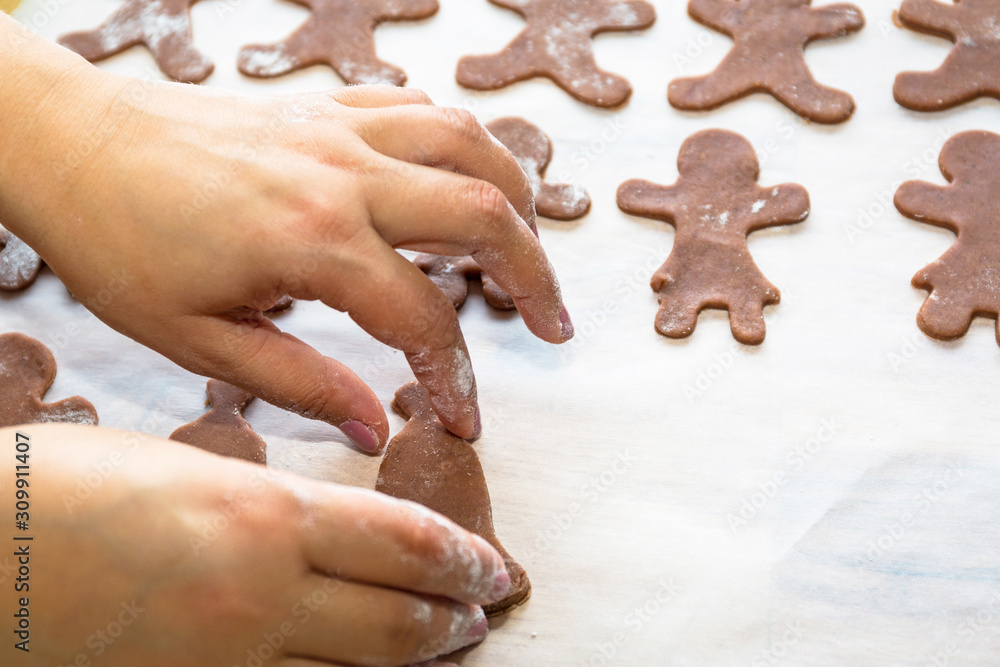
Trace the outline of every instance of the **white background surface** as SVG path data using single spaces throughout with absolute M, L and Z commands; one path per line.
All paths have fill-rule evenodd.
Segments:
M 375 33 L 381 57 L 406 69 L 412 86 L 427 90 L 438 103 L 471 107 L 484 122 L 504 115 L 522 115 L 551 135 L 557 151 L 548 175 L 584 185 L 595 201 L 591 214 L 578 223 L 541 222 L 541 236 L 561 279 L 578 334 L 573 344 L 556 349 L 532 338 L 516 316 L 496 314 L 474 292 L 460 314 L 478 377 L 486 430 L 477 447 L 491 487 L 498 535 L 531 576 L 535 595 L 462 661 L 462 665 L 927 665 L 979 665 L 1000 663 L 1000 447 L 996 406 L 1000 393 L 1000 355 L 991 322 L 979 320 L 959 342 L 939 343 L 924 337 L 913 320 L 925 294 L 909 286 L 910 276 L 952 244 L 952 234 L 902 218 L 890 205 L 897 182 L 916 177 L 943 184 L 935 160 L 944 137 L 966 129 L 1000 130 L 1000 105 L 982 100 L 942 114 L 916 114 L 894 104 L 890 86 L 897 71 L 938 67 L 950 44 L 892 26 L 893 1 L 869 0 L 863 7 L 869 24 L 859 35 L 811 45 L 807 59 L 819 81 L 850 91 L 859 106 L 852 120 L 833 128 L 809 124 L 761 94 L 707 114 L 680 113 L 665 102 L 670 79 L 710 71 L 728 49 L 729 40 L 689 20 L 682 2 L 657 1 L 658 23 L 643 33 L 601 36 L 595 41 L 599 64 L 632 80 L 634 97 L 622 111 L 601 111 L 582 105 L 542 78 L 486 95 L 463 90 L 453 80 L 459 56 L 497 51 L 523 26 L 518 16 L 479 0 L 443 0 L 440 14 L 427 21 L 382 26 Z M 714 126 L 739 131 L 765 155 L 760 184 L 801 183 L 811 194 L 812 213 L 803 225 L 753 234 L 749 246 L 764 275 L 782 290 L 783 302 L 767 311 L 767 340 L 757 349 L 735 344 L 724 313 L 704 313 L 692 338 L 670 342 L 652 329 L 657 304 L 647 280 L 672 247 L 673 231 L 667 224 L 625 216 L 615 207 L 614 190 L 629 177 L 673 183 L 677 150 L 688 135 Z M 204 382 L 108 329 L 70 298 L 48 271 L 30 291 L 0 298 L 0 330 L 22 331 L 50 345 L 60 367 L 50 400 L 77 393 L 94 401 L 104 425 L 145 430 L 163 436 L 202 413 Z M 217 63 L 206 85 L 260 93 L 317 90 L 343 85 L 326 67 L 262 83 L 242 77 L 234 65 L 240 45 L 279 40 L 306 18 L 302 7 L 270 0 L 210 0 L 194 6 L 195 43 Z M 268 442 L 270 463 L 319 478 L 373 487 L 379 461 L 348 448 L 337 430 L 256 402 L 247 418 Z M 279 325 L 356 369 L 386 403 L 411 376 L 401 355 L 376 343 L 341 314 L 301 302 Z M 27 0 L 14 15 L 49 37 L 95 26 L 120 5 L 116 0 L 71 1 L 46 19 L 43 0 Z M 153 61 L 141 47 L 102 64 L 111 71 L 142 76 Z

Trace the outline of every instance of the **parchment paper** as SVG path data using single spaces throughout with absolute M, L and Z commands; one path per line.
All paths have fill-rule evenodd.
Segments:
M 1000 663 L 1000 440 L 1000 353 L 990 321 L 977 321 L 967 337 L 949 344 L 929 340 L 913 320 L 925 294 L 909 285 L 911 276 L 951 245 L 952 234 L 902 218 L 890 204 L 895 185 L 912 177 L 942 183 L 936 157 L 945 138 L 966 128 L 1000 131 L 1000 103 L 982 100 L 941 114 L 917 114 L 895 105 L 890 90 L 896 72 L 937 68 L 950 43 L 897 29 L 890 0 L 863 2 L 869 25 L 857 36 L 810 45 L 806 58 L 819 81 L 852 92 L 859 106 L 853 120 L 834 128 L 807 124 L 769 97 L 756 96 L 707 114 L 680 113 L 665 101 L 669 80 L 714 69 L 731 42 L 688 19 L 683 1 L 657 1 L 658 22 L 645 33 L 600 36 L 596 41 L 599 64 L 632 80 L 635 96 L 622 111 L 601 111 L 579 104 L 546 80 L 535 80 L 487 95 L 463 90 L 453 80 L 458 57 L 501 49 L 524 25 L 516 15 L 481 0 L 446 0 L 432 20 L 379 27 L 375 37 L 381 57 L 400 66 L 440 104 L 470 107 L 483 120 L 521 114 L 552 136 L 556 151 L 549 178 L 583 184 L 595 200 L 591 214 L 579 223 L 541 223 L 541 237 L 560 275 L 578 335 L 573 343 L 556 349 L 531 337 L 517 316 L 492 313 L 474 292 L 460 314 L 478 377 L 486 434 L 476 445 L 491 486 L 498 536 L 531 574 L 535 595 L 462 660 L 462 665 L 983 665 Z M 692 132 L 717 127 L 739 131 L 752 141 L 762 156 L 761 185 L 801 182 L 811 194 L 812 213 L 803 225 L 754 234 L 749 247 L 765 275 L 784 292 L 781 304 L 767 310 L 767 339 L 758 349 L 735 344 L 724 313 L 704 313 L 692 338 L 676 343 L 654 333 L 655 299 L 647 280 L 670 251 L 674 233 L 668 225 L 619 213 L 614 190 L 628 177 L 673 183 L 677 148 Z M 104 425 L 166 434 L 203 412 L 204 382 L 100 324 L 48 272 L 25 294 L 0 298 L 0 328 L 35 335 L 54 350 L 60 372 L 49 398 L 80 394 L 94 401 Z M 209 0 L 193 8 L 197 46 L 217 62 L 209 86 L 259 93 L 320 90 L 344 85 L 331 70 L 320 67 L 265 83 L 244 78 L 235 69 L 240 45 L 280 40 L 307 16 L 302 7 L 273 0 Z M 338 431 L 257 402 L 247 417 L 268 442 L 271 463 L 316 478 L 372 487 L 379 462 L 348 447 Z M 381 346 L 343 316 L 316 304 L 300 303 L 279 325 L 356 369 L 386 403 L 411 376 L 401 354 Z M 115 0 L 26 0 L 14 15 L 49 37 L 95 26 L 120 4 Z M 102 64 L 108 70 L 142 77 L 156 69 L 141 47 Z

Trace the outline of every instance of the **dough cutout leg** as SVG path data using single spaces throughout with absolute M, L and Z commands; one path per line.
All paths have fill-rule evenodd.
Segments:
M 953 340 L 965 335 L 971 326 L 973 315 L 964 305 L 949 303 L 938 298 L 933 292 L 925 301 L 918 314 L 917 319 L 918 326 L 927 335 L 940 340 Z

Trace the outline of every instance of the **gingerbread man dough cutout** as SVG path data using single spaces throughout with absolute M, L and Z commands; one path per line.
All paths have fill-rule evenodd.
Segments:
M 160 69 L 167 75 L 180 82 L 199 83 L 208 77 L 214 69 L 214 64 L 194 48 L 190 9 L 198 0 L 129 0 L 96 30 L 68 34 L 59 39 L 59 43 L 93 62 L 102 60 L 140 44 L 145 45 L 151 52 Z
M 53 383 L 56 375 L 56 365 L 54 357 L 47 347 L 38 341 L 20 333 L 0 334 L 0 427 L 13 426 L 24 424 L 59 422 L 92 425 L 98 424 L 98 416 L 93 404 L 79 396 L 52 403 L 45 404 L 42 399 Z
M 514 154 L 531 183 L 538 215 L 561 221 L 578 219 L 589 211 L 591 204 L 590 196 L 582 187 L 566 184 L 551 184 L 544 181 L 545 172 L 552 158 L 552 144 L 548 136 L 537 127 L 522 118 L 508 117 L 494 120 L 486 125 L 487 130 Z
M 408 421 L 401 432 L 395 436 L 389 444 L 378 474 L 376 490 L 394 497 L 416 502 L 447 517 L 463 528 L 482 537 L 502 555 L 512 582 L 512 589 L 507 598 L 483 607 L 487 617 L 503 614 L 524 603 L 530 595 L 531 586 L 525 570 L 507 552 L 495 534 L 490 496 L 480 461 L 472 445 L 450 433 L 438 420 L 432 408 L 426 389 L 414 382 L 398 389 L 393 402 L 394 409 Z
M 41 269 L 42 260 L 30 247 L 0 225 L 0 291 L 19 291 L 25 289 L 34 283 Z
M 291 0 L 311 10 L 311 15 L 301 27 L 285 40 L 273 45 L 253 45 L 244 47 L 239 56 L 238 65 L 241 72 L 250 76 L 264 78 L 279 76 L 317 64 L 329 64 L 348 84 L 372 84 L 377 83 L 401 85 L 407 80 L 402 69 L 377 59 L 373 33 L 378 24 L 387 21 L 404 21 L 425 19 L 436 13 L 439 6 L 437 0 Z
M 510 117 L 493 120 L 486 125 L 491 134 L 511 151 L 528 177 L 532 187 L 537 214 L 556 220 L 573 220 L 581 217 L 589 211 L 591 200 L 584 188 L 567 184 L 551 184 L 544 181 L 544 176 L 552 155 L 552 141 L 538 128 L 522 118 Z M 469 280 L 482 279 L 484 296 L 488 304 L 497 310 L 513 310 L 515 306 L 511 297 L 492 280 L 470 256 L 440 256 L 422 253 L 413 260 L 446 295 L 456 308 L 462 307 L 467 297 Z
M 652 277 L 651 288 L 659 294 L 660 307 L 655 324 L 657 332 L 672 338 L 685 338 L 694 331 L 699 312 L 705 308 L 728 309 L 732 334 L 739 342 L 749 345 L 761 344 L 766 334 L 763 307 L 780 302 L 780 291 L 766 279 L 752 259 L 747 244 L 747 234 L 763 228 L 798 223 L 809 214 L 809 197 L 805 189 L 798 184 L 784 184 L 767 188 L 758 187 L 759 164 L 752 145 L 740 135 L 725 130 L 706 130 L 691 136 L 682 145 L 678 158 L 679 180 L 667 187 L 640 180 L 628 181 L 620 186 L 617 197 L 619 207 L 627 213 L 666 221 L 676 228 L 675 242 L 668 258 Z
M 421 253 L 412 260 L 449 299 L 456 309 L 461 307 L 467 299 L 469 281 L 478 278 L 482 281 L 484 297 L 489 305 L 498 310 L 507 311 L 515 309 L 514 300 L 491 279 L 481 268 L 475 260 L 468 256 L 441 256 L 425 253 Z
M 601 32 L 641 30 L 650 27 L 657 17 L 651 4 L 642 0 L 489 0 L 495 5 L 515 11 L 527 20 L 526 28 L 498 54 L 462 57 L 455 76 L 461 85 L 476 90 L 494 90 L 541 75 L 550 79 L 578 100 L 599 107 L 616 107 L 626 102 L 631 94 L 631 85 L 624 77 L 598 69 L 593 52 L 592 37 Z
M 699 22 L 732 38 L 734 45 L 716 70 L 706 76 L 676 79 L 669 85 L 668 100 L 675 108 L 691 111 L 707 111 L 756 92 L 767 92 L 797 114 L 812 121 L 829 124 L 843 122 L 851 116 L 856 105 L 849 94 L 820 84 L 814 79 L 805 62 L 804 49 L 810 41 L 843 36 L 860 30 L 864 24 L 863 13 L 855 5 L 844 4 L 810 7 L 811 0 L 691 0 L 688 6 L 689 15 Z
M 939 158 L 940 169 L 951 185 L 941 186 L 921 181 L 910 181 L 902 184 L 895 194 L 894 203 L 902 214 L 917 221 L 944 228 L 956 233 L 959 238 L 940 258 L 917 273 L 912 280 L 913 286 L 930 292 L 917 317 L 918 326 L 928 336 L 941 340 L 953 340 L 966 334 L 975 316 L 997 317 L 1000 312 L 1000 135 L 984 131 L 968 131 L 955 135 L 945 143 Z M 997 340 L 1000 345 L 1000 322 L 998 322 Z
M 918 111 L 937 111 L 951 108 L 982 96 L 1000 98 L 1000 4 L 994 0 L 960 0 L 953 4 L 929 0 L 905 0 L 897 13 L 897 18 L 902 25 L 913 30 L 949 39 L 956 44 L 939 69 L 931 72 L 903 72 L 897 76 L 893 89 L 895 99 L 901 106 Z
M 219 455 L 246 460 L 255 463 L 266 464 L 266 443 L 252 428 L 242 415 L 254 397 L 241 389 L 220 381 L 212 379 L 207 384 L 208 405 L 211 409 L 195 421 L 178 428 L 170 435 L 170 439 L 189 444 Z

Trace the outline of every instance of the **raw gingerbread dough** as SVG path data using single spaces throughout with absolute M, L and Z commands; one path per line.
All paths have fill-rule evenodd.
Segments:
M 900 186 L 895 195 L 894 203 L 902 214 L 915 220 L 947 229 L 957 234 L 959 238 L 940 258 L 917 273 L 912 280 L 913 286 L 930 292 L 917 317 L 918 326 L 927 335 L 940 340 L 950 340 L 963 336 L 968 330 L 975 316 L 997 317 L 1000 312 L 1000 135 L 984 131 L 967 131 L 954 136 L 945 143 L 939 158 L 941 171 L 950 184 L 941 186 L 921 181 L 909 181 Z M 1000 323 L 997 324 L 997 340 L 1000 345 Z
M 688 6 L 689 15 L 697 21 L 732 38 L 734 42 L 732 49 L 714 71 L 706 76 L 676 79 L 669 85 L 668 96 L 670 104 L 681 110 L 698 111 L 710 110 L 755 92 L 766 92 L 804 118 L 821 123 L 837 123 L 847 120 L 856 107 L 850 94 L 818 84 L 805 64 L 804 49 L 810 41 L 843 36 L 860 30 L 864 24 L 863 14 L 857 6 L 845 4 L 810 7 L 811 0 L 691 0 Z
M 662 220 L 674 225 L 676 232 L 673 248 L 666 262 L 652 277 L 651 286 L 659 295 L 660 308 L 656 320 L 656 331 L 671 338 L 685 338 L 694 331 L 699 311 L 708 308 L 728 309 L 733 336 L 743 344 L 760 345 L 766 334 L 762 307 L 780 302 L 780 292 L 763 275 L 752 259 L 747 244 L 747 234 L 763 228 L 798 223 L 809 214 L 809 198 L 805 189 L 795 183 L 763 188 L 758 186 L 759 165 L 753 146 L 741 135 L 722 130 L 707 130 L 692 135 L 682 145 L 678 159 L 679 179 L 674 185 L 666 187 L 640 180 L 632 180 L 620 185 L 617 196 L 618 206 L 627 213 Z
M 288 295 L 284 295 L 270 308 L 264 311 L 265 314 L 271 316 L 283 314 L 289 311 L 294 305 L 294 299 Z
M 59 39 L 60 44 L 78 53 L 93 63 L 117 54 L 133 46 L 143 44 L 149 49 L 161 70 L 167 75 L 180 82 L 199 83 L 212 73 L 214 65 L 193 46 L 190 7 L 199 0 L 129 0 L 96 30 L 68 34 Z
M 266 78 L 279 76 L 317 64 L 330 65 L 348 84 L 369 84 L 378 83 L 401 85 L 407 80 L 402 69 L 377 59 L 373 34 L 375 27 L 382 22 L 426 19 L 436 13 L 439 6 L 437 0 L 291 0 L 311 10 L 310 18 L 288 38 L 274 45 L 253 45 L 242 48 L 238 63 L 240 71 L 250 76 Z
M 496 309 L 506 311 L 515 309 L 513 299 L 492 280 L 481 268 L 475 260 L 468 256 L 442 256 L 425 253 L 421 253 L 412 260 L 449 299 L 456 309 L 463 305 L 467 297 L 469 281 L 478 278 L 482 281 L 484 297 L 488 304 Z
M 56 364 L 52 353 L 39 341 L 19 333 L 0 334 L 0 427 L 34 423 L 61 422 L 92 425 L 98 424 L 98 416 L 93 404 L 79 396 L 48 404 L 42 400 L 56 377 Z
M 544 181 L 545 172 L 552 158 L 552 144 L 549 138 L 537 127 L 522 118 L 509 117 L 493 120 L 485 126 L 489 132 L 514 154 L 531 183 L 538 215 L 557 220 L 573 220 L 581 217 L 589 211 L 591 204 L 590 196 L 582 187 L 566 184 L 551 184 Z
M 584 216 L 589 210 L 592 200 L 582 187 L 565 184 L 551 184 L 544 181 L 544 176 L 552 155 L 551 140 L 538 128 L 522 118 L 510 117 L 493 120 L 486 125 L 491 134 L 511 151 L 528 177 L 532 187 L 537 213 L 545 217 L 560 220 L 572 220 Z M 413 261 L 445 294 L 457 309 L 463 305 L 467 297 L 469 280 L 482 280 L 484 296 L 489 305 L 499 310 L 513 310 L 515 306 L 512 298 L 491 279 L 470 256 L 443 256 L 421 253 Z
M 395 497 L 419 503 L 447 517 L 463 528 L 484 538 L 503 556 L 513 585 L 511 593 L 504 599 L 483 608 L 487 616 L 500 615 L 524 603 L 530 595 L 531 585 L 525 571 L 506 551 L 495 535 L 490 496 L 481 465 L 474 449 L 469 443 L 451 434 L 437 419 L 425 389 L 415 382 L 398 389 L 393 402 L 394 409 L 408 421 L 401 432 L 395 436 L 389 444 L 377 478 L 376 490 Z
M 262 464 L 266 464 L 266 443 L 252 428 L 242 415 L 254 397 L 246 392 L 226 383 L 213 379 L 208 381 L 207 388 L 209 411 L 194 422 L 180 427 L 170 435 L 170 439 L 196 446 L 213 453 Z
M 599 107 L 615 107 L 626 102 L 631 94 L 631 86 L 625 78 L 599 69 L 595 60 L 591 40 L 598 32 L 627 31 L 649 28 L 655 21 L 656 16 L 652 5 L 642 0 L 489 0 L 495 5 L 513 10 L 526 19 L 527 27 L 498 54 L 462 57 L 455 76 L 461 85 L 476 90 L 495 90 L 517 82 L 540 76 L 549 78 L 578 100 Z
M 902 25 L 913 30 L 949 39 L 956 44 L 940 68 L 931 72 L 904 72 L 898 75 L 893 88 L 894 97 L 900 105 L 918 111 L 937 111 L 950 108 L 982 96 L 1000 98 L 1000 3 L 995 0 L 964 0 L 954 3 L 931 0 L 905 0 L 895 16 Z
M 0 291 L 19 291 L 25 289 L 35 282 L 41 268 L 42 260 L 30 247 L 0 225 Z

